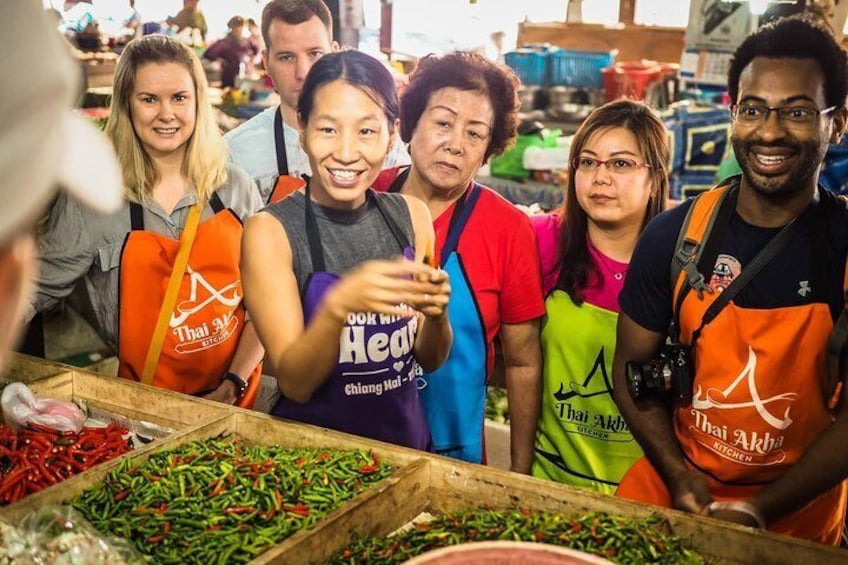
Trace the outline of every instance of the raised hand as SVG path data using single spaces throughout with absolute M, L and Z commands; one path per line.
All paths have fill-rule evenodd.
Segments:
M 348 314 L 355 312 L 371 312 L 401 316 L 415 315 L 412 309 L 419 310 L 427 309 L 429 313 L 424 315 L 442 315 L 450 293 L 450 287 L 447 281 L 447 274 L 426 265 L 400 258 L 395 260 L 377 260 L 363 263 L 345 275 L 337 285 L 327 294 L 326 305 L 336 316 L 346 318 Z

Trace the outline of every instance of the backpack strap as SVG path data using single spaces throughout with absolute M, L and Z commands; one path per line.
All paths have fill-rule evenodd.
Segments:
M 840 403 L 844 384 L 843 369 L 844 371 L 843 355 L 848 337 L 848 262 L 846 262 L 843 285 L 844 301 L 843 309 L 835 322 L 827 344 L 827 359 L 828 367 L 827 382 L 825 388 L 825 399 L 830 409 L 834 411 Z
M 679 310 L 683 300 L 690 290 L 695 290 L 701 299 L 705 293 L 713 292 L 702 272 L 698 268 L 713 229 L 716 224 L 720 211 L 724 209 L 727 215 L 727 206 L 722 206 L 729 194 L 735 189 L 736 185 L 732 184 L 700 194 L 692 203 L 688 210 L 678 236 L 670 268 L 670 280 L 672 291 L 672 306 L 673 320 L 668 334 L 674 342 L 678 339 L 679 325 Z

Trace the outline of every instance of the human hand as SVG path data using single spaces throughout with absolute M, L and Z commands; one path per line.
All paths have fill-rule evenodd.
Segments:
M 345 320 L 348 314 L 358 312 L 371 312 L 396 316 L 412 316 L 415 312 L 410 308 L 419 309 L 426 307 L 437 308 L 442 299 L 446 305 L 447 300 L 442 298 L 445 293 L 449 296 L 450 288 L 447 284 L 447 274 L 439 275 L 439 271 L 426 265 L 400 258 L 393 260 L 379 260 L 364 262 L 346 274 L 327 296 L 326 305 L 334 315 Z
M 203 398 L 231 405 L 233 405 L 237 400 L 235 384 L 229 380 L 224 380 L 215 390 L 208 394 L 203 396 Z
M 697 514 L 701 514 L 712 500 L 706 480 L 702 473 L 692 470 L 688 470 L 682 473 L 669 485 L 669 489 L 672 499 L 672 507 L 678 510 Z
M 431 288 L 411 304 L 429 319 L 438 320 L 443 318 L 446 314 L 447 307 L 451 293 L 451 288 L 447 272 L 440 269 L 430 268 L 430 273 L 418 276 L 419 282 L 429 284 Z

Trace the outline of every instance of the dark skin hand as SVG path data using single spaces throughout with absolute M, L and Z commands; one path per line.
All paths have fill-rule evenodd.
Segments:
M 617 331 L 617 344 L 613 366 L 613 394 L 617 405 L 636 439 L 668 488 L 672 498 L 672 504 L 675 509 L 693 513 L 701 513 L 712 500 L 704 476 L 687 466 L 673 430 L 671 412 L 666 404 L 656 397 L 647 397 L 634 401 L 627 387 L 624 367 L 626 361 L 644 362 L 653 357 L 665 338 L 664 334 L 648 330 L 638 325 L 623 312 L 619 316 Z

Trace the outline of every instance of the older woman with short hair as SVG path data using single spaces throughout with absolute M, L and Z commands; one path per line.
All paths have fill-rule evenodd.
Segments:
M 390 171 L 394 179 L 390 190 L 417 197 L 426 203 L 435 222 L 436 252 L 441 267 L 449 273 L 453 291 L 448 308 L 455 342 L 447 362 L 437 371 L 421 374 L 419 385 L 437 453 L 473 462 L 484 462 L 483 427 L 486 387 L 493 365 L 495 336 L 500 336 L 506 367 L 506 379 L 511 421 L 511 469 L 528 474 L 532 463 L 534 435 L 539 412 L 541 356 L 538 325 L 544 310 L 538 253 L 529 218 L 499 195 L 473 180 L 480 167 L 492 157 L 501 153 L 515 138 L 518 121 L 517 77 L 511 70 L 470 52 L 454 52 L 441 57 L 432 55 L 421 59 L 401 98 L 401 136 L 409 145 L 412 166 Z

